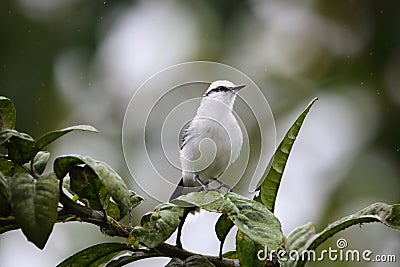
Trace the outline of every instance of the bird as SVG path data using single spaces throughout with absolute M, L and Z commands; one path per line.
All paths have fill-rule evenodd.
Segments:
M 246 85 L 238 85 L 226 80 L 218 80 L 211 83 L 201 99 L 200 104 L 194 117 L 181 131 L 180 154 L 179 152 L 182 172 L 182 177 L 177 187 L 170 197 L 170 201 L 190 192 L 203 190 L 207 192 L 213 190 L 219 190 L 225 187 L 229 192 L 232 188 L 217 178 L 221 175 L 239 156 L 243 141 L 243 137 L 241 129 L 232 111 L 237 94 Z M 220 185 L 216 188 L 210 188 L 210 181 L 215 181 Z

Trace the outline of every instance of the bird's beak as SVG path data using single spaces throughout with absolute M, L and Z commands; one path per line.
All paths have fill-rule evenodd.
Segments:
M 239 85 L 232 88 L 232 92 L 233 91 L 236 93 L 240 90 L 246 86 L 247 85 L 242 84 L 244 85 Z

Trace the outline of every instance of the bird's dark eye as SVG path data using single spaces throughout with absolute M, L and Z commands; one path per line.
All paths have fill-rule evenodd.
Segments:
M 222 86 L 221 86 L 214 88 L 207 92 L 208 93 L 204 95 L 207 96 L 214 92 L 225 92 L 230 91 L 230 89 L 226 87 Z

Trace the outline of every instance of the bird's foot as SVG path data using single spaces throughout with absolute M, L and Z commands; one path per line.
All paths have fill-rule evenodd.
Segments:
M 198 175 L 195 175 L 195 179 L 197 183 L 198 182 L 202 187 L 205 192 L 207 192 L 211 190 L 208 188 L 208 184 L 203 183 L 200 179 Z
M 212 177 L 211 179 L 217 182 L 218 184 L 219 182 L 219 186 L 215 189 L 218 191 L 223 188 L 226 188 L 228 192 L 232 191 L 232 188 L 227 184 L 223 182 L 217 178 L 216 177 Z

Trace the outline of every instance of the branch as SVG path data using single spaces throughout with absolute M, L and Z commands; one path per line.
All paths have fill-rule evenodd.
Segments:
M 82 221 L 94 224 L 101 227 L 102 232 L 110 236 L 116 236 L 128 238 L 133 227 L 119 223 L 108 215 L 105 220 L 103 212 L 81 205 L 71 200 L 62 190 L 60 193 L 60 202 L 63 206 L 63 210 L 59 212 L 59 217 L 65 217 L 68 215 L 72 215 L 78 217 Z M 204 257 L 215 265 L 222 267 L 231 267 L 238 266 L 237 260 L 225 259 L 220 260 L 219 257 L 201 255 L 196 253 L 190 252 L 178 247 L 164 243 L 153 249 L 156 252 L 160 253 L 164 256 L 171 258 L 177 258 L 184 260 L 191 256 L 198 255 Z
M 156 247 L 154 250 L 168 257 L 173 258 L 178 258 L 182 260 L 184 260 L 192 256 L 198 255 L 203 257 L 214 264 L 215 266 L 222 267 L 232 267 L 239 266 L 239 262 L 236 260 L 228 259 L 224 259 L 220 260 L 219 257 L 213 256 L 208 256 L 195 253 L 188 251 L 166 243 L 163 243 Z

